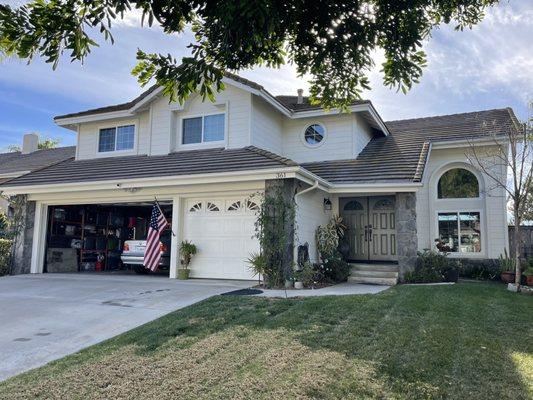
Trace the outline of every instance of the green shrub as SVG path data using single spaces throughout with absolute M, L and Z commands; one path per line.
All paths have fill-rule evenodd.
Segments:
M 414 270 L 406 273 L 403 280 L 408 283 L 428 283 L 441 282 L 444 280 L 444 276 L 451 271 L 459 269 L 458 268 L 457 262 L 448 259 L 445 253 L 435 252 L 427 249 L 422 252 L 418 252 L 418 256 Z
M 502 268 L 499 262 L 495 262 L 483 260 L 462 260 L 461 265 L 459 272 L 461 277 L 478 280 L 485 280 L 496 281 L 500 280 Z
M 325 259 L 321 265 L 325 281 L 329 283 L 337 283 L 346 281 L 350 273 L 350 268 L 348 263 L 344 260 L 339 252 L 335 251 L 332 255 Z
M 11 250 L 11 241 L 6 239 L 0 239 L 0 276 L 8 275 L 9 271 L 10 260 Z

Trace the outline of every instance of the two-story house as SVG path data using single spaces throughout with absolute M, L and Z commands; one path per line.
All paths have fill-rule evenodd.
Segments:
M 224 79 L 225 90 L 216 95 L 216 102 L 202 101 L 201 96 L 192 96 L 182 105 L 170 101 L 154 86 L 130 102 L 56 117 L 54 122 L 77 135 L 76 157 L 4 183 L 0 188 L 8 194 L 27 194 L 30 227 L 25 237 L 27 251 L 19 266 L 19 272 L 42 273 L 49 261 L 50 249 L 71 246 L 62 236 L 78 236 L 80 270 L 91 264 L 91 251 L 111 261 L 117 243 L 142 231 L 138 218 L 145 215 L 156 197 L 171 220 L 170 278 L 175 278 L 179 260 L 178 247 L 181 240 L 192 240 L 200 250 L 192 261 L 191 276 L 202 278 L 249 279 L 253 277 L 245 261 L 259 247 L 253 232 L 258 204 L 253 195 L 270 190 L 281 178 L 297 202 L 294 246 L 308 243 L 310 259 L 316 260 L 315 231 L 335 214 L 342 216 L 348 228 L 349 259 L 364 265 L 357 278 L 363 280 L 374 263 L 396 264 L 401 274 L 413 266 L 418 250 L 443 248 L 453 257 L 482 261 L 497 258 L 508 246 L 505 192 L 467 160 L 466 154 L 472 142 L 481 147 L 494 145 L 492 135 L 503 135 L 517 125 L 511 108 L 407 120 L 384 122 L 370 101 L 355 102 L 346 113 L 314 106 L 299 92 L 297 96 L 274 96 L 258 84 L 228 73 Z M 501 176 L 507 175 L 504 165 L 494 165 Z M 98 241 L 103 234 L 108 242 Z

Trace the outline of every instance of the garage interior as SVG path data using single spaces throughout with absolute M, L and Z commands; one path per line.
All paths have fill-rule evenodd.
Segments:
M 124 263 L 121 258 L 126 240 L 146 240 L 153 203 L 128 203 L 126 204 L 93 204 L 77 205 L 49 206 L 48 214 L 44 268 L 44 272 L 53 273 L 65 273 L 76 272 L 97 273 L 127 271 L 143 272 L 136 266 Z M 160 206 L 169 224 L 169 231 L 172 218 L 172 205 L 161 201 Z M 168 275 L 169 271 L 168 266 L 159 268 L 158 273 Z

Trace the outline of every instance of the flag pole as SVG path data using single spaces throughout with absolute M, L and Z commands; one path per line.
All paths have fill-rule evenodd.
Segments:
M 154 195 L 155 202 L 161 213 L 161 214 L 165 215 L 164 214 L 161 208 L 159 201 L 158 201 L 156 196 Z M 176 237 L 176 235 L 172 229 L 172 227 L 170 227 L 170 230 L 172 234 L 172 236 Z M 174 219 L 174 216 L 173 217 Z

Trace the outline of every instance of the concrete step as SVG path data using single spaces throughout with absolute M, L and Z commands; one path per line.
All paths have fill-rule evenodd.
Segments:
M 398 272 L 390 271 L 383 271 L 377 270 L 373 271 L 367 270 L 362 270 L 352 269 L 350 275 L 350 276 L 355 277 L 366 278 L 364 277 L 375 278 L 389 278 L 396 279 L 398 276 Z
M 360 283 L 368 284 L 385 285 L 392 286 L 397 284 L 397 278 L 389 278 L 371 277 L 367 277 L 359 278 L 361 277 L 350 276 L 348 279 L 349 282 Z
M 351 263 L 350 265 L 352 271 L 356 270 L 361 271 L 379 271 L 394 272 L 398 272 L 399 270 L 398 265 L 396 264 L 380 264 L 360 263 Z

